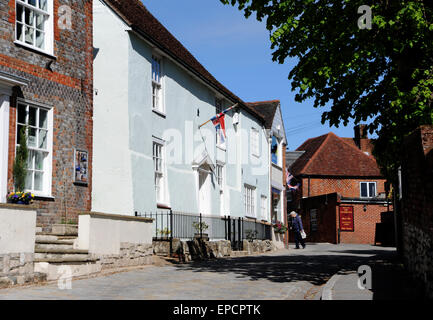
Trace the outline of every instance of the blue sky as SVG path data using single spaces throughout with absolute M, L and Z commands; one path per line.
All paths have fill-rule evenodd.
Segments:
M 306 139 L 324 134 L 330 131 L 342 137 L 353 137 L 353 122 L 346 127 L 332 128 L 327 124 L 322 125 L 320 121 L 323 110 L 314 108 L 311 100 L 301 103 L 295 102 L 288 75 L 295 62 L 291 60 L 282 65 L 272 61 L 269 36 L 264 23 L 260 23 L 253 17 L 246 19 L 240 11 L 233 7 L 221 4 L 219 0 L 142 0 L 148 9 L 203 65 L 214 77 L 231 91 L 242 99 L 247 102 L 280 99 L 288 142 L 289 149 L 294 150 L 303 143 Z

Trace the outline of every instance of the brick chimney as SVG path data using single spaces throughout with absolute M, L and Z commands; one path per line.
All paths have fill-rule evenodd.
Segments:
M 373 154 L 372 153 L 372 146 L 369 139 L 368 138 L 368 134 L 367 127 L 365 124 L 361 124 L 354 127 L 354 141 L 356 145 L 360 150 L 369 155 Z

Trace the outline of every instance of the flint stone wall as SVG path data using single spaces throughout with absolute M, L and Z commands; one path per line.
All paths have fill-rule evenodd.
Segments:
M 406 266 L 412 271 L 416 279 L 422 281 L 424 284 L 425 293 L 431 300 L 433 297 L 433 241 L 432 237 L 421 229 L 411 224 L 405 223 L 404 226 L 403 240 L 404 246 L 404 258 Z
M 233 251 L 231 247 L 231 242 L 227 240 L 213 241 L 204 241 L 199 239 L 188 241 L 182 241 L 178 239 L 173 239 L 172 248 L 174 255 L 178 257 L 185 262 L 200 260 L 238 256 L 239 256 L 239 251 Z M 249 255 L 270 252 L 277 250 L 277 248 L 272 240 L 255 240 L 251 242 L 244 239 L 243 244 L 243 249 L 242 253 Z M 153 253 L 156 255 L 168 256 L 170 251 L 170 241 L 153 241 Z
M 102 269 L 109 269 L 114 268 L 135 266 L 146 265 L 152 264 L 153 249 L 151 244 L 143 244 L 125 243 L 120 243 L 120 254 L 102 255 L 93 254 L 93 258 L 94 257 L 98 258 L 102 266 Z

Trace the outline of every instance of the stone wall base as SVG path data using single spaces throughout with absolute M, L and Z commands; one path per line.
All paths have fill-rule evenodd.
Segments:
M 153 263 L 152 254 L 153 256 L 153 251 L 152 244 L 141 244 L 125 243 L 121 243 L 120 248 L 120 253 L 117 255 L 102 255 L 92 254 L 92 257 L 98 258 L 102 266 L 102 270 L 107 269 L 135 266 L 145 265 L 149 265 Z
M 15 285 L 20 285 L 30 283 L 45 281 L 46 279 L 44 275 L 34 272 L 34 253 L 14 253 L 12 254 L 0 254 L 0 288 L 3 288 Z
M 404 242 L 404 261 L 406 266 L 413 274 L 415 278 L 424 284 L 425 292 L 429 299 L 433 299 L 433 240 L 432 236 L 428 234 L 421 229 L 414 226 L 408 223 L 404 223 L 403 244 Z
M 178 239 L 173 239 L 172 248 L 174 256 L 178 257 L 181 261 L 185 262 L 218 258 L 231 257 L 240 256 L 238 251 L 233 251 L 231 247 L 231 242 L 227 240 L 213 241 L 207 241 L 198 239 L 187 241 L 182 241 Z M 243 251 L 244 255 L 250 255 L 275 251 L 278 249 L 272 240 L 257 240 L 251 241 L 243 240 Z M 155 255 L 168 256 L 170 252 L 170 241 L 153 241 L 153 251 Z

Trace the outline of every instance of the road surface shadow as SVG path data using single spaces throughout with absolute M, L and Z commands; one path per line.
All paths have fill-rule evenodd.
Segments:
M 194 262 L 182 265 L 177 265 L 176 267 L 183 270 L 188 270 L 196 272 L 207 272 L 234 273 L 242 277 L 248 277 L 253 280 L 261 280 L 263 279 L 275 282 L 287 282 L 306 281 L 314 285 L 319 286 L 325 284 L 331 276 L 338 272 L 345 272 L 357 270 L 360 265 L 371 264 L 375 261 L 383 258 L 383 252 L 380 250 L 380 254 L 374 253 L 370 257 L 342 254 L 337 255 L 317 254 L 311 255 L 305 254 L 273 255 L 244 257 Z

